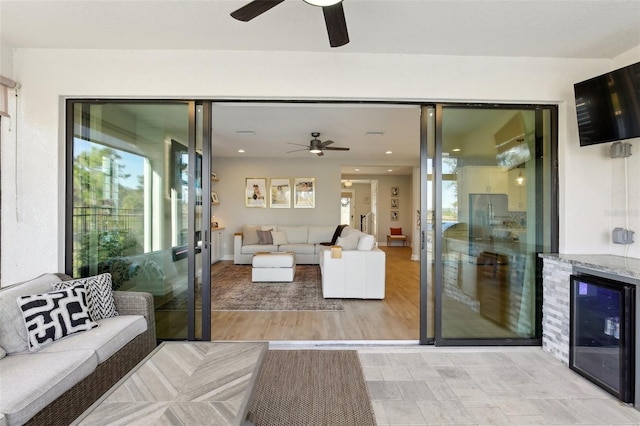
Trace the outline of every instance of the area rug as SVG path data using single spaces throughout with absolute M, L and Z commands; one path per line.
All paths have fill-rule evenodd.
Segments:
M 318 265 L 297 265 L 293 283 L 252 283 L 251 278 L 251 265 L 224 265 L 226 266 L 212 275 L 212 294 L 211 309 L 215 311 L 334 311 L 343 310 L 342 299 L 324 299 L 322 296 L 321 277 Z M 186 311 L 187 303 L 187 293 L 185 292 L 156 308 L 157 311 Z M 201 302 L 198 297 L 196 301 L 196 309 L 201 309 Z
M 322 296 L 321 277 L 318 265 L 297 265 L 293 283 L 273 283 L 265 282 L 255 283 L 251 282 L 251 265 L 227 265 L 212 276 L 212 310 L 286 311 L 334 311 L 343 309 L 342 301 L 338 299 L 324 299 Z
M 270 350 L 266 356 L 249 407 L 248 420 L 256 425 L 376 425 L 368 391 L 357 352 L 350 350 Z

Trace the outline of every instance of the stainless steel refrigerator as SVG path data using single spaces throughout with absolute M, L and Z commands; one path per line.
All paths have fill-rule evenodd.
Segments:
M 498 226 L 502 226 L 508 218 L 508 196 L 505 194 L 469 194 L 469 238 L 470 256 L 478 256 L 480 250 L 473 244 L 476 243 L 483 245 L 492 241 L 492 236 L 494 228 Z

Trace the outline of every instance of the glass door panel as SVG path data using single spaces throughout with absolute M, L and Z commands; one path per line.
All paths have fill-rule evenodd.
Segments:
M 538 334 L 536 317 L 540 309 L 536 277 L 537 253 L 551 249 L 551 169 L 549 162 L 551 141 L 549 110 L 533 109 L 444 106 L 442 110 L 441 135 L 441 150 L 438 161 L 440 170 L 441 212 L 437 219 L 441 228 L 439 268 L 439 340 L 442 344 L 446 339 L 534 339 Z
M 189 267 L 190 245 L 194 227 L 190 222 L 190 214 L 197 214 L 192 207 L 202 195 L 195 179 L 202 174 L 202 157 L 190 152 L 192 103 L 183 102 L 175 103 L 116 102 L 110 103 L 71 102 L 71 121 L 69 150 L 72 197 L 69 201 L 71 237 L 67 244 L 67 272 L 75 277 L 83 277 L 106 272 L 111 273 L 114 290 L 142 291 L 151 293 L 154 298 L 157 339 L 186 339 L 193 324 L 187 315 L 193 299 L 189 275 L 196 276 L 203 263 L 195 255 L 193 266 Z

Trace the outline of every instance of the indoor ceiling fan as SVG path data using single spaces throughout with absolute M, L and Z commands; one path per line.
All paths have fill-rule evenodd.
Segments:
M 344 12 L 342 4 L 342 0 L 304 0 L 305 2 L 315 6 L 322 7 L 324 15 L 327 30 L 331 47 L 339 47 L 349 43 L 349 39 Z M 247 22 L 276 6 L 285 0 L 255 0 L 231 13 L 232 18 L 242 21 Z
M 299 149 L 286 152 L 289 153 L 307 150 L 311 153 L 313 153 L 319 156 L 324 156 L 323 150 L 349 151 L 351 148 L 343 147 L 330 147 L 329 145 L 333 144 L 333 141 L 329 140 L 323 142 L 318 139 L 321 133 L 317 132 L 312 132 L 311 135 L 313 138 L 310 142 L 308 146 L 294 143 L 289 143 L 289 144 L 301 146 L 306 147 L 303 149 Z

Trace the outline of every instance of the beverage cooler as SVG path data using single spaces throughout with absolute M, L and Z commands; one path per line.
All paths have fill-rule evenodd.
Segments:
M 571 275 L 570 338 L 569 367 L 626 403 L 634 403 L 635 380 L 635 285 L 584 274 Z

